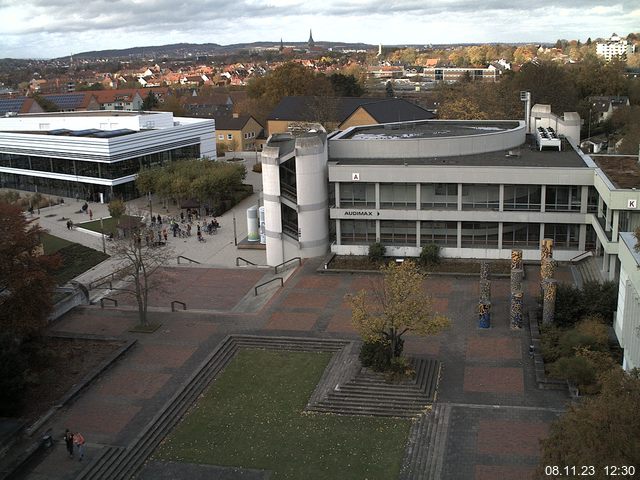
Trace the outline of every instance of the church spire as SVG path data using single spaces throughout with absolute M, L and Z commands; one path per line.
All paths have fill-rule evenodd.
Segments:
M 284 48 L 282 37 L 281 37 L 279 49 L 280 52 L 283 52 Z
M 310 33 L 308 42 L 308 46 L 309 48 L 313 48 L 315 45 L 315 43 L 312 35 L 312 31 L 310 28 Z

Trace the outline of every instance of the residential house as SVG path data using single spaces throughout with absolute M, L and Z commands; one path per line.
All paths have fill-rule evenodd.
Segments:
M 612 60 L 614 58 L 626 58 L 627 55 L 632 55 L 635 51 L 635 45 L 620 37 L 614 33 L 610 38 L 610 39 L 604 42 L 598 42 L 596 45 L 596 54 L 608 61 Z
M 376 124 L 388 122 L 431 119 L 435 117 L 433 113 L 403 99 L 391 98 L 348 97 L 323 98 L 307 96 L 289 96 L 283 98 L 267 118 L 267 129 L 268 135 L 287 132 L 291 124 L 303 122 L 317 122 L 324 123 L 331 127 L 347 128 L 347 126 Z
M 588 99 L 590 107 L 591 122 L 596 121 L 600 123 L 610 119 L 614 111 L 620 107 L 629 106 L 630 102 L 628 96 L 593 96 Z
M 259 140 L 263 131 L 263 127 L 256 119 L 249 115 L 244 115 L 234 114 L 230 116 L 223 116 L 216 118 L 216 133 L 217 135 L 216 146 L 219 153 L 231 151 L 255 151 L 259 150 L 261 146 Z
M 23 97 L 8 98 L 0 99 L 0 117 L 9 116 L 15 114 L 38 113 L 44 112 L 42 108 L 33 98 L 23 96 Z
M 95 96 L 94 91 L 87 91 L 85 92 L 77 92 L 61 94 L 56 94 L 42 95 L 43 98 L 56 106 L 58 111 L 65 112 L 79 111 L 98 110 L 99 108 L 99 104 Z

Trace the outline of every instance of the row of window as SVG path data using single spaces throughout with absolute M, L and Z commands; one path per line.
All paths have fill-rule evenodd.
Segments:
M 247 132 L 243 134 L 244 139 L 249 139 L 257 137 L 255 132 Z M 233 140 L 233 135 L 232 133 L 228 133 L 227 135 L 226 133 L 226 139 L 229 140 Z M 225 139 L 225 135 L 223 134 L 218 134 L 218 140 L 224 141 Z
M 421 245 L 433 243 L 445 247 L 458 247 L 458 222 L 442 222 L 422 221 L 418 228 L 415 221 L 380 220 L 380 242 L 386 245 L 403 246 L 416 246 L 418 233 Z M 460 222 L 461 247 L 490 248 L 498 248 L 499 226 L 498 222 Z M 538 248 L 540 241 L 540 224 L 528 223 L 502 223 L 502 248 L 516 247 Z M 340 242 L 344 245 L 367 245 L 377 241 L 376 234 L 376 220 L 340 220 Z M 579 225 L 557 224 L 544 224 L 544 237 L 553 239 L 556 248 L 578 249 Z M 591 227 L 587 225 L 587 235 L 586 248 L 595 248 L 595 233 Z
M 498 210 L 500 206 L 500 186 L 484 184 L 462 184 L 461 193 L 462 210 Z M 420 184 L 420 208 L 425 209 L 445 209 L 458 210 L 459 184 Z M 541 211 L 542 186 L 538 185 L 504 185 L 504 193 L 503 210 Z M 381 209 L 415 209 L 417 204 L 416 193 L 416 184 L 406 183 L 379 183 Z M 372 183 L 340 183 L 340 208 L 354 207 L 367 208 L 376 208 L 376 185 Z M 545 211 L 579 211 L 581 203 L 581 186 L 546 186 Z M 598 195 L 594 187 L 589 187 L 587 207 L 589 212 L 597 212 Z
M 156 167 L 172 161 L 185 159 L 200 158 L 200 145 L 194 145 L 110 163 L 106 163 L 45 157 L 0 153 L 0 167 L 6 167 L 37 171 L 107 179 L 115 179 L 136 174 L 144 167 Z

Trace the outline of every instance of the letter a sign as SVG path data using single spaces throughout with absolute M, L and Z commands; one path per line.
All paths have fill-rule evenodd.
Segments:
M 634 199 L 628 199 L 628 203 L 627 208 L 632 209 L 632 208 L 635 209 L 637 208 L 638 201 Z
M 360 181 L 360 177 L 359 173 L 352 173 L 352 181 Z

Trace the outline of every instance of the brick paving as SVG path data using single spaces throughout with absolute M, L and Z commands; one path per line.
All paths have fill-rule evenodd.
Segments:
M 86 459 L 96 454 L 100 445 L 127 445 L 153 417 L 166 401 L 225 336 L 232 333 L 261 333 L 357 339 L 350 321 L 350 309 L 344 296 L 370 286 L 380 276 L 369 274 L 319 274 L 315 272 L 321 260 L 309 260 L 300 268 L 259 312 L 233 315 L 230 311 L 263 279 L 264 271 L 247 269 L 169 268 L 182 279 L 173 285 L 171 299 L 183 296 L 191 309 L 200 309 L 208 312 L 150 311 L 150 319 L 163 325 L 152 334 L 136 334 L 128 331 L 136 322 L 136 311 L 87 307 L 73 310 L 51 328 L 56 331 L 137 338 L 138 344 L 75 401 L 61 411 L 49 424 L 58 433 L 66 427 L 83 431 L 90 445 Z M 478 330 L 476 311 L 478 279 L 470 277 L 431 277 L 424 282 L 426 291 L 433 295 L 435 308 L 450 317 L 451 328 L 437 336 L 428 338 L 405 335 L 405 351 L 410 354 L 437 357 L 443 364 L 438 401 L 452 405 L 443 452 L 443 479 L 528 478 L 537 461 L 539 439 L 545 435 L 551 422 L 565 406 L 567 395 L 563 392 L 543 391 L 536 388 L 532 361 L 526 352 L 529 341 L 527 330 L 513 331 L 508 326 L 508 278 L 493 279 L 492 297 L 493 307 L 491 330 Z M 58 444 L 54 450 L 33 468 L 29 478 L 72 478 L 78 467 L 68 463 Z M 531 303 L 538 286 L 535 271 L 527 268 L 525 303 Z M 166 304 L 167 294 L 157 296 Z

